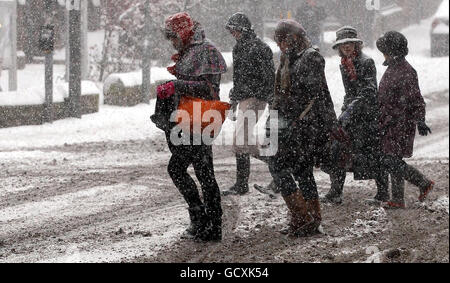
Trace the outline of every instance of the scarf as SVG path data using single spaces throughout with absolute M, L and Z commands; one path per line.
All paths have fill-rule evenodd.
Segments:
M 357 79 L 356 69 L 353 62 L 357 54 L 355 53 L 348 57 L 342 57 L 341 59 L 341 63 L 344 67 L 346 71 L 349 76 L 351 81 L 353 81 Z

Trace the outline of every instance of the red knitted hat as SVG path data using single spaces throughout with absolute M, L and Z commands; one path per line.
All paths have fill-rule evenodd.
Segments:
M 189 14 L 185 12 L 181 12 L 173 15 L 167 18 L 165 22 L 166 35 L 169 39 L 172 36 L 176 35 L 182 40 L 184 44 L 188 44 L 194 34 L 194 23 L 192 19 Z

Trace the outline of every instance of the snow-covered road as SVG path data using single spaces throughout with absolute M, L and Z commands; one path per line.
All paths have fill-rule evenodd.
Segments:
M 448 261 L 448 209 L 449 65 L 449 58 L 430 58 L 427 53 L 426 31 L 430 23 L 426 21 L 405 31 L 412 44 L 409 60 L 418 71 L 422 90 L 427 103 L 427 121 L 434 131 L 431 136 L 417 138 L 414 157 L 408 161 L 420 168 L 438 184 L 429 201 L 424 206 L 417 204 L 417 191 L 411 186 L 407 187 L 407 211 L 389 212 L 365 205 L 362 200 L 374 195 L 375 187 L 373 181 L 355 181 L 350 177 L 346 180 L 345 202 L 341 207 L 323 206 L 325 236 L 293 240 L 280 237 L 276 231 L 284 224 L 286 209 L 281 197 L 271 199 L 253 190 L 245 197 L 223 197 L 225 234 L 222 244 L 196 244 L 178 239 L 189 222 L 185 203 L 169 179 L 166 169 L 169 153 L 162 134 L 149 120 L 155 103 L 127 108 L 101 105 L 99 113 L 86 115 L 81 119 L 67 119 L 44 125 L 0 129 L 0 262 L 118 262 L 122 261 L 169 262 L 277 262 L 324 261 L 337 262 L 369 260 L 373 254 L 366 252 L 377 247 L 380 260 L 391 261 L 384 254 L 393 249 L 401 250 L 399 261 Z M 216 146 L 215 151 L 215 169 L 220 188 L 224 189 L 233 183 L 235 176 L 235 160 L 228 146 Z M 342 104 L 343 90 L 337 56 L 327 58 L 326 74 L 337 112 Z M 254 160 L 250 183 L 266 183 L 271 179 L 265 164 Z M 321 194 L 329 188 L 329 177 L 320 171 L 315 172 Z M 375 58 L 380 76 L 384 70 L 381 55 L 373 49 L 365 51 Z M 229 137 L 233 130 L 233 122 L 226 121 L 222 133 Z M 221 97 L 226 101 L 231 84 L 222 84 Z M 26 69 L 22 78 L 32 85 L 31 72 Z M 405 236 L 412 240 L 405 242 Z

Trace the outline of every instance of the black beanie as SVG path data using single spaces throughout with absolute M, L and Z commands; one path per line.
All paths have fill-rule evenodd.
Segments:
M 389 31 L 377 40 L 376 45 L 379 50 L 384 54 L 389 55 L 393 57 L 405 57 L 409 52 L 408 45 L 408 41 L 404 35 L 399 32 L 395 31 Z

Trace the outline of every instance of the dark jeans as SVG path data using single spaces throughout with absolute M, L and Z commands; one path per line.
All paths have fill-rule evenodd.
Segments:
M 405 183 L 405 179 L 401 176 L 393 174 L 391 175 L 392 193 L 392 201 L 396 203 L 404 203 L 404 197 Z
M 392 199 L 394 202 L 403 203 L 404 201 L 404 196 L 405 180 L 411 183 L 417 187 L 421 190 L 425 190 L 432 182 L 426 177 L 418 170 L 412 166 L 408 164 L 400 157 L 390 155 L 386 155 L 381 158 L 381 165 L 384 169 L 387 172 L 391 175 L 392 191 Z
M 411 183 L 419 188 L 424 189 L 430 185 L 431 181 L 425 177 L 422 173 L 412 166 L 408 164 L 400 157 L 390 155 L 386 155 L 381 158 L 381 165 L 384 170 L 392 175 L 397 176 L 397 178 L 402 178 L 407 181 Z
M 220 190 L 215 178 L 213 160 L 212 146 L 204 145 L 183 145 L 175 146 L 170 141 L 170 134 L 166 133 L 167 142 L 172 155 L 169 162 L 168 169 L 169 174 L 175 185 L 183 196 L 189 207 L 193 208 L 204 205 L 208 215 L 213 218 L 221 218 L 222 214 Z M 204 204 L 202 202 L 195 182 L 186 170 L 192 164 L 197 178 L 200 183 L 203 194 Z

